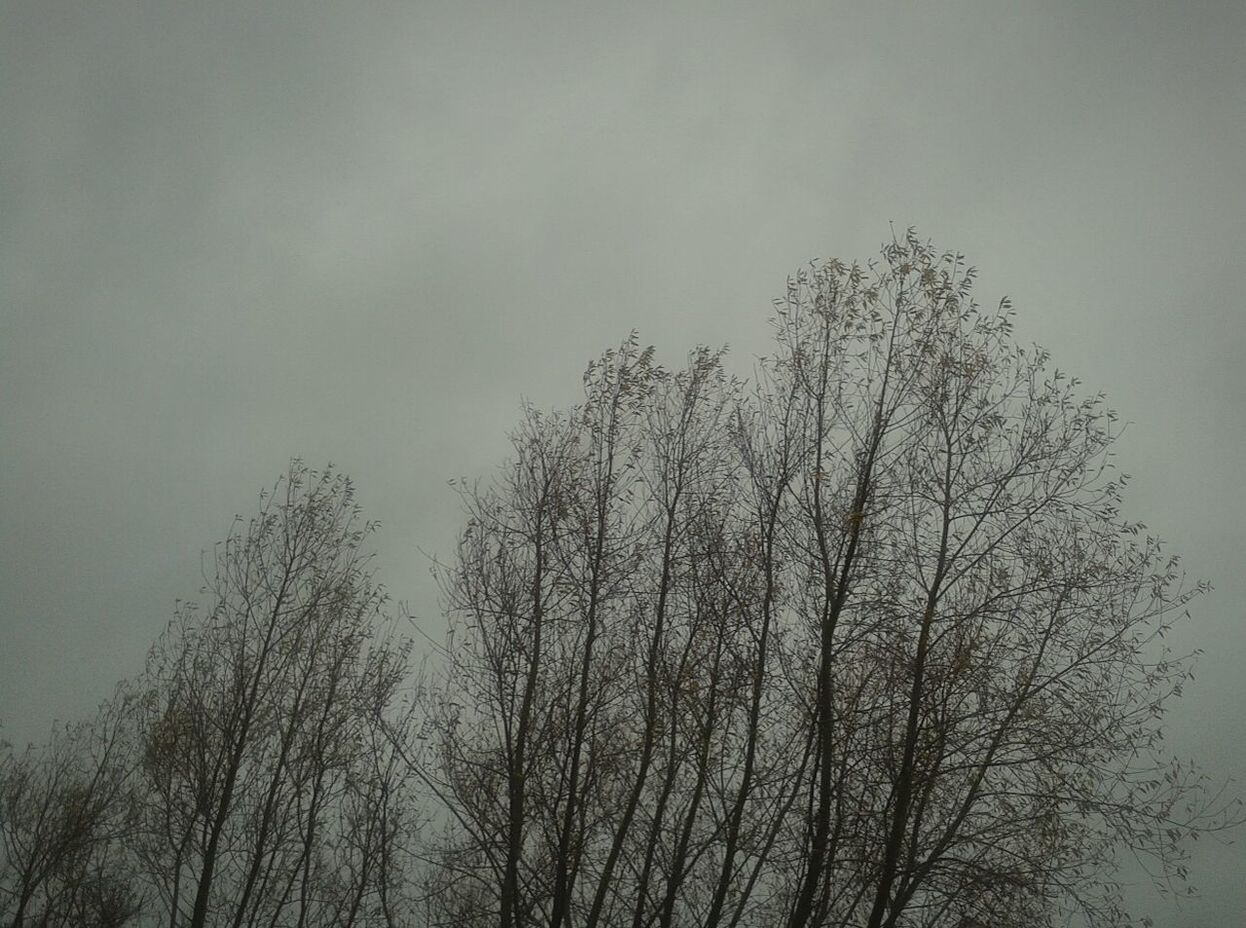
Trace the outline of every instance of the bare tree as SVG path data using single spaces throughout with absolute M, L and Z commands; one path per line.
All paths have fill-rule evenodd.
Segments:
M 831 261 L 798 272 L 775 307 L 776 346 L 747 385 L 725 373 L 722 353 L 698 348 L 679 371 L 664 370 L 633 336 L 587 369 L 582 403 L 561 414 L 525 410 L 509 463 L 492 479 L 462 488 L 467 520 L 452 563 L 440 570 L 450 634 L 423 674 L 411 674 L 408 643 L 391 633 L 349 480 L 296 465 L 214 552 L 201 606 L 182 605 L 139 678 L 92 723 L 59 731 L 46 748 L 0 758 L 0 916 L 14 928 L 143 922 L 178 928 L 385 928 L 408 925 L 520 928 L 936 928 L 1129 923 L 1110 875 L 1121 852 L 1138 854 L 1162 883 L 1183 881 L 1185 842 L 1240 818 L 1192 768 L 1165 759 L 1160 716 L 1189 673 L 1189 656 L 1168 654 L 1161 639 L 1204 586 L 1186 583 L 1177 560 L 1121 512 L 1124 477 L 1114 469 L 1115 416 L 1036 350 L 1014 344 L 1008 303 L 988 312 L 972 301 L 973 270 L 908 234 L 867 267 Z
M 373 526 L 360 521 L 350 481 L 330 471 L 316 473 L 297 463 L 262 501 L 258 515 L 235 529 L 216 550 L 203 612 L 186 605 L 154 648 L 140 686 L 144 829 L 136 848 L 169 928 L 397 924 L 400 891 L 395 882 L 395 846 L 410 823 L 404 773 L 388 757 L 381 725 L 407 672 L 407 645 L 386 634 L 382 592 L 373 584 L 362 544 Z
M 126 868 L 122 848 L 133 826 L 134 808 L 131 792 L 131 759 L 126 734 L 128 701 L 122 694 L 104 706 L 93 721 L 56 729 L 47 744 L 0 757 L 0 920 L 13 927 L 55 928 L 86 925 L 115 928 L 129 924 L 142 908 L 142 894 Z
M 1101 397 L 1086 397 L 1038 351 L 1013 344 L 1009 305 L 985 312 L 972 301 L 973 270 L 908 235 L 867 267 L 832 261 L 801 271 L 776 306 L 777 347 L 748 391 L 723 373 L 719 355 L 701 350 L 676 374 L 659 369 L 633 339 L 588 370 L 585 403 L 565 414 L 528 413 L 514 440 L 515 461 L 496 481 L 465 493 L 469 523 L 445 582 L 452 628 L 443 678 L 429 690 L 430 783 L 449 808 L 435 887 L 443 923 L 519 925 L 883 926 L 1038 923 L 1078 913 L 1104 925 L 1125 918 L 1105 873 L 1124 848 L 1152 856 L 1160 876 L 1181 878 L 1183 841 L 1233 818 L 1191 770 L 1163 763 L 1158 713 L 1188 672 L 1188 661 L 1163 653 L 1158 641 L 1201 587 L 1184 585 L 1178 563 L 1119 512 L 1122 478 L 1113 469 L 1114 418 Z
M 1159 768 L 1156 713 L 1187 672 L 1187 663 L 1160 655 L 1155 643 L 1200 587 L 1182 588 L 1177 563 L 1118 515 L 1121 481 L 1112 471 L 1113 416 L 1100 397 L 1080 398 L 1077 383 L 1050 369 L 1046 353 L 1012 345 L 1010 308 L 984 313 L 970 300 L 973 274 L 958 256 L 937 254 L 911 236 L 884 249 L 881 265 L 871 270 L 830 263 L 794 278 L 779 312 L 780 352 L 769 368 L 779 402 L 792 403 L 806 456 L 785 517 L 792 619 L 808 633 L 812 736 L 818 750 L 800 840 L 801 877 L 791 891 L 789 926 L 939 924 L 950 918 L 1013 919 L 1032 924 L 1074 907 L 1104 925 L 1122 914 L 1097 877 L 1124 846 L 1147 851 L 1171 872 L 1183 839 L 1200 828 L 1225 823 L 1207 808 L 1186 772 Z

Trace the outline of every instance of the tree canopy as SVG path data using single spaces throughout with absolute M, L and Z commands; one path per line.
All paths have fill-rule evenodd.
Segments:
M 1159 713 L 1189 671 L 1158 642 L 1201 586 L 1184 584 L 1178 561 L 1119 510 L 1124 477 L 1113 468 L 1114 416 L 1101 396 L 1087 396 L 1039 350 L 1014 344 L 1009 303 L 985 311 L 972 300 L 973 269 L 909 235 L 868 266 L 831 261 L 801 270 L 774 307 L 775 348 L 746 383 L 729 376 L 720 353 L 699 348 L 680 371 L 663 371 L 633 337 L 586 371 L 584 403 L 560 415 L 529 410 L 515 436 L 511 469 L 465 493 L 469 522 L 445 579 L 452 629 L 434 724 L 442 789 L 465 826 L 443 845 L 452 902 L 445 922 L 515 925 L 896 926 L 1049 924 L 1079 915 L 1101 925 L 1125 919 L 1107 872 L 1124 847 L 1144 854 L 1164 876 L 1181 876 L 1182 842 L 1218 820 L 1191 770 L 1162 760 Z
M 633 335 L 586 369 L 582 402 L 561 412 L 525 408 L 503 468 L 460 487 L 466 523 L 451 558 L 438 568 L 448 633 L 417 673 L 368 566 L 367 537 L 346 478 L 296 465 L 217 550 L 200 605 L 180 608 L 140 679 L 126 683 L 96 723 L 58 735 L 45 749 L 7 755 L 0 770 L 0 919 L 19 925 L 352 926 L 939 928 L 1130 923 L 1112 874 L 1122 854 L 1134 853 L 1163 885 L 1181 885 L 1188 841 L 1237 822 L 1237 806 L 1163 751 L 1162 710 L 1190 674 L 1190 656 L 1169 654 L 1162 639 L 1201 590 L 1154 536 L 1123 514 L 1114 412 L 1035 348 L 1016 344 L 1008 301 L 986 310 L 973 301 L 973 268 L 909 234 L 869 263 L 815 262 L 794 275 L 773 310 L 774 347 L 747 379 L 731 374 L 722 351 L 700 347 L 672 371 Z

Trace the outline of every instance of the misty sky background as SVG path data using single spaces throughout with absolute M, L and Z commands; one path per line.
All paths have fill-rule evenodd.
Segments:
M 868 258 L 907 225 L 980 268 L 979 301 L 1015 300 L 1019 340 L 1038 342 L 1130 421 L 1118 458 L 1135 479 L 1125 504 L 1214 586 L 1174 645 L 1205 648 L 1195 683 L 1169 715 L 1172 749 L 1246 792 L 1246 493 L 1241 482 L 1246 451 L 1246 6 L 1243 2 L 717 3 L 711 5 L 235 2 L 0 2 L 0 735 L 17 744 L 44 737 L 53 720 L 81 718 L 142 664 L 146 648 L 200 583 L 200 558 L 298 454 L 314 466 L 330 461 L 355 478 L 366 514 L 384 523 L 376 541 L 380 578 L 434 638 L 442 626 L 424 552 L 450 554 L 460 519 L 450 477 L 486 475 L 504 458 L 522 397 L 544 408 L 574 403 L 585 363 L 635 329 L 673 365 L 698 343 L 729 344 L 737 373 L 769 348 L 768 310 L 788 275 L 811 258 Z M 1142 889 L 1133 898 L 1163 926 L 1233 924 L 1246 909 L 1246 852 L 1205 838 L 1195 848 L 1193 878 L 1204 896 L 1179 908 Z

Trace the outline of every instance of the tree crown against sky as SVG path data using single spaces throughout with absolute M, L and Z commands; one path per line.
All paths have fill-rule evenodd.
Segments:
M 1189 674 L 1189 657 L 1166 652 L 1162 639 L 1202 589 L 1142 526 L 1122 517 L 1114 413 L 1035 349 L 1014 344 L 1009 304 L 985 311 L 972 300 L 973 269 L 908 233 L 869 264 L 813 263 L 792 277 L 772 316 L 776 346 L 746 381 L 729 374 L 721 351 L 699 348 L 679 370 L 664 369 L 634 335 L 587 368 L 582 403 L 562 412 L 524 411 L 508 464 L 491 479 L 462 488 L 467 523 L 451 561 L 440 570 L 450 635 L 419 676 L 410 673 L 407 643 L 390 636 L 349 480 L 296 465 L 214 554 L 201 609 L 183 608 L 151 652 L 147 669 L 93 722 L 4 761 L 0 916 L 12 924 L 300 925 L 699 926 L 919 926 L 1129 924 L 1111 874 L 1121 854 L 1137 854 L 1163 886 L 1181 886 L 1188 841 L 1231 824 L 1237 815 L 1190 766 L 1165 759 L 1161 714 Z
M 1183 842 L 1227 819 L 1192 769 L 1162 760 L 1161 711 L 1189 673 L 1189 661 L 1164 651 L 1162 638 L 1203 586 L 1186 584 L 1177 559 L 1119 511 L 1124 477 L 1114 469 L 1115 416 L 1100 396 L 1087 396 L 1039 350 L 1014 344 L 1008 303 L 986 312 L 972 301 L 973 269 L 908 234 L 866 266 L 829 260 L 794 275 L 773 319 L 777 345 L 748 384 L 729 377 L 719 354 L 701 348 L 679 372 L 661 370 L 634 337 L 587 370 L 584 403 L 562 414 L 529 410 L 514 437 L 514 460 L 499 478 L 464 493 L 470 520 L 445 580 L 452 630 L 434 724 L 441 790 L 466 828 L 445 843 L 448 921 L 519 924 L 869 925 L 1041 924 L 1075 915 L 1103 925 L 1125 920 L 1109 871 L 1125 849 L 1141 854 L 1161 881 L 1183 877 Z

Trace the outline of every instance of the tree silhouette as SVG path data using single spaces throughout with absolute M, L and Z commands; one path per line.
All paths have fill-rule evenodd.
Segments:
M 444 671 L 428 702 L 439 788 L 457 823 L 442 843 L 442 923 L 524 925 L 868 926 L 1046 923 L 1075 914 L 1109 925 L 1126 918 L 1107 873 L 1123 848 L 1148 856 L 1161 878 L 1181 878 L 1183 841 L 1230 818 L 1191 769 L 1163 761 L 1158 714 L 1188 673 L 1188 661 L 1164 652 L 1159 640 L 1202 586 L 1184 584 L 1178 562 L 1118 509 L 1124 478 L 1113 468 L 1114 416 L 1100 395 L 1087 397 L 1038 350 L 1014 344 L 1009 304 L 985 312 L 972 300 L 973 269 L 908 234 L 868 267 L 829 261 L 798 273 L 775 308 L 776 347 L 748 388 L 725 374 L 720 355 L 701 349 L 676 373 L 661 369 L 633 337 L 588 369 L 584 403 L 563 414 L 525 413 L 509 470 L 464 494 L 469 523 L 444 579 L 452 625 Z
M 952 928 L 1130 924 L 1111 873 L 1123 853 L 1136 855 L 1164 887 L 1183 884 L 1187 841 L 1239 822 L 1238 806 L 1163 751 L 1162 712 L 1189 675 L 1189 656 L 1168 653 L 1162 639 L 1201 590 L 1142 525 L 1124 518 L 1113 411 L 1052 365 L 1045 351 L 1015 344 L 1008 302 L 986 311 L 972 301 L 973 269 L 910 234 L 865 266 L 831 260 L 801 270 L 774 306 L 775 346 L 747 382 L 727 373 L 722 352 L 699 347 L 678 370 L 664 369 L 634 335 L 587 368 L 582 402 L 559 413 L 525 408 L 507 464 L 490 479 L 461 485 L 466 521 L 450 563 L 438 566 L 449 635 L 416 674 L 406 641 L 392 632 L 364 545 L 374 526 L 362 520 L 347 478 L 295 464 L 213 553 L 199 605 L 181 605 L 139 678 L 122 686 L 93 722 L 58 730 L 46 747 L 0 754 L 0 917 L 13 928 L 164 926 L 171 928 L 684 928 Z
M 214 570 L 208 581 L 206 614 L 187 605 L 151 652 L 146 673 L 138 685 L 142 826 L 134 847 L 168 926 L 393 925 L 397 923 L 396 843 L 409 822 L 404 772 L 381 725 L 407 672 L 407 645 L 384 636 L 381 592 L 373 583 L 361 545 L 373 526 L 361 523 L 349 480 L 330 471 L 318 474 L 296 462 L 248 523 L 240 523 L 216 552 Z

